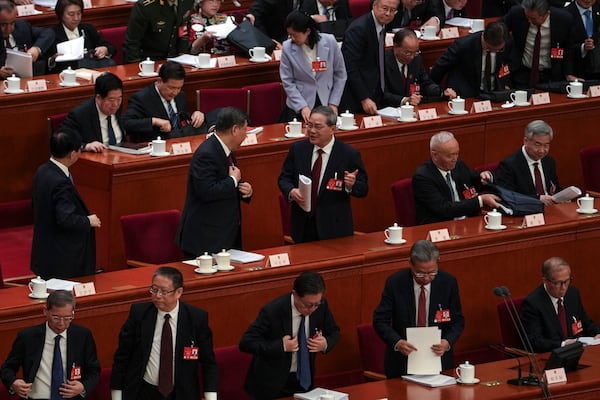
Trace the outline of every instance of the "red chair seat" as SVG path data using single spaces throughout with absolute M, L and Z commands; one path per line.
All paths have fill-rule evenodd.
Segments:
M 412 178 L 406 178 L 395 182 L 392 184 L 391 189 L 394 205 L 397 221 L 396 221 L 401 227 L 416 226 L 416 213 L 412 187 Z

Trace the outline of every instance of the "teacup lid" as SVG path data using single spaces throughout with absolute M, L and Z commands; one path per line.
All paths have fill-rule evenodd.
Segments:
M 155 142 L 165 142 L 165 140 L 164 140 L 159 136 L 154 140 L 152 141 Z
M 497 211 L 498 210 L 494 208 L 492 211 L 488 212 L 488 214 L 492 215 L 496 215 L 501 214 Z
M 34 283 L 43 283 L 47 282 L 45 280 L 40 277 L 42 276 L 37 276 L 37 277 L 32 279 L 31 281 Z
M 212 259 L 212 258 L 209 254 L 208 256 L 208 252 L 205 252 L 204 254 L 197 258 L 202 259 Z
M 295 117 L 293 120 L 288 123 L 291 124 L 301 124 L 301 122 L 299 122 Z
M 401 229 L 403 228 L 397 225 L 399 224 L 395 223 L 393 225 L 388 228 L 389 229 Z
M 462 365 L 461 363 L 461 366 L 472 366 L 469 361 L 465 361 Z
M 221 256 L 227 256 L 231 255 L 225 250 L 227 249 L 221 249 L 223 250 L 216 255 Z

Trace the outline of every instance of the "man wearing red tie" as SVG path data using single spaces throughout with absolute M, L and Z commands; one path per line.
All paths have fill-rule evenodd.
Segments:
M 457 281 L 451 274 L 438 269 L 439 250 L 431 241 L 419 240 L 410 249 L 410 268 L 396 272 L 387 279 L 379 304 L 373 313 L 373 327 L 386 344 L 384 368 L 388 379 L 407 374 L 407 356 L 414 351 L 427 351 L 427 349 L 418 349 L 406 339 L 406 327 L 417 327 L 438 326 L 441 330 L 441 342 L 432 346 L 430 350 L 442 358 L 442 369 L 454 368 L 452 348 L 464 330 L 464 323 Z

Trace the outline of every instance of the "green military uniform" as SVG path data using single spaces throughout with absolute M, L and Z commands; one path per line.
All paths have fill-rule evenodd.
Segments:
M 181 0 L 175 1 L 175 5 L 168 0 L 139 0 L 132 9 L 123 46 L 124 57 L 125 63 L 132 63 L 144 60 L 148 57 L 155 60 L 159 60 L 185 53 L 189 50 L 188 40 L 185 34 L 181 35 L 179 27 L 185 25 L 184 16 L 188 11 L 193 9 L 194 0 Z

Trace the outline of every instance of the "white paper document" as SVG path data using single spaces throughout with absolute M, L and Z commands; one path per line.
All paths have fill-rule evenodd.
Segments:
M 311 212 L 311 206 L 312 198 L 311 200 L 312 186 L 312 179 L 308 177 L 303 175 L 299 175 L 299 179 L 298 188 L 302 197 L 303 197 L 304 201 L 303 203 L 298 205 L 306 212 Z
M 11 49 L 6 49 L 6 60 L 5 65 L 13 68 L 15 74 L 22 78 L 31 78 L 33 75 L 32 62 L 32 58 L 31 54 Z
M 266 256 L 256 253 L 248 252 L 240 250 L 234 249 L 230 249 L 226 251 L 230 254 L 230 260 L 233 262 L 244 263 L 255 262 L 263 260 Z
M 305 400 L 319 400 L 322 395 L 332 395 L 334 400 L 348 400 L 349 398 L 348 394 L 346 393 L 339 392 L 322 388 L 315 388 L 309 392 L 303 393 L 294 393 L 294 399 Z
M 591 345 L 596 345 L 600 344 L 600 339 L 596 339 L 593 337 L 581 337 L 577 338 L 577 340 L 586 346 Z
M 79 60 L 83 59 L 84 55 L 84 38 L 82 35 L 81 37 L 74 39 L 62 42 L 57 44 L 57 53 L 62 54 L 56 57 L 56 62 L 61 62 Z
M 57 0 L 34 0 L 33 4 L 37 5 L 52 8 L 54 8 L 57 2 Z
M 444 386 L 453 385 L 457 383 L 456 379 L 452 377 L 440 374 L 435 375 L 406 375 L 402 376 L 403 379 L 426 386 L 431 387 L 439 387 Z
M 439 374 L 441 370 L 441 357 L 436 355 L 431 349 L 432 345 L 441 343 L 441 330 L 437 327 L 414 327 L 406 329 L 407 341 L 419 350 L 410 353 L 408 357 L 407 374 L 413 374 L 426 375 Z
M 564 202 L 572 200 L 580 196 L 581 196 L 582 192 L 580 189 L 575 186 L 570 186 L 557 193 L 555 193 L 552 197 L 553 201 L 558 202 Z
M 377 110 L 377 114 L 384 117 L 393 118 L 398 118 L 401 116 L 399 110 L 399 108 L 395 107 L 385 107 L 385 108 Z
M 212 32 L 217 39 L 226 39 L 230 32 L 235 29 L 237 25 L 233 21 L 233 17 L 228 17 L 225 23 L 212 25 L 206 27 L 207 32 Z
M 456 26 L 460 27 L 469 28 L 472 26 L 472 19 L 468 18 L 460 17 L 455 17 L 453 18 L 445 21 L 445 24 L 448 25 Z
M 72 291 L 74 285 L 81 283 L 79 282 L 72 281 L 66 280 L 53 278 L 48 280 L 47 279 L 46 284 L 47 290 L 63 290 Z

